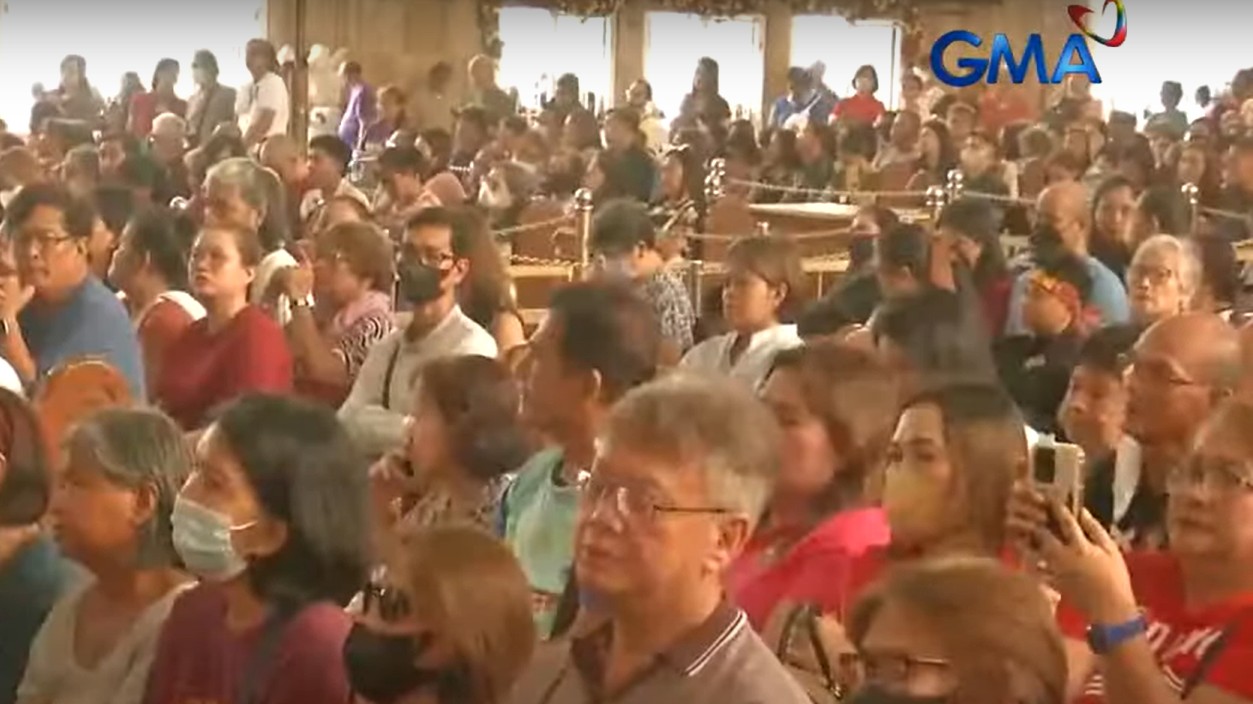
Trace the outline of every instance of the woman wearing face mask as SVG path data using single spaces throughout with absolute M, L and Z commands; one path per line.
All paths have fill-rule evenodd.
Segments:
M 902 567 L 857 602 L 849 619 L 848 632 L 856 653 L 845 660 L 845 666 L 860 672 L 860 685 L 848 700 L 853 704 L 1061 704 L 1065 701 L 1066 661 L 1060 636 L 1052 618 L 1051 606 L 1033 578 L 1009 571 L 992 560 L 957 558 Z
M 892 538 L 888 546 L 869 550 L 847 566 L 847 578 L 828 582 L 813 603 L 828 605 L 821 620 L 820 643 L 829 662 L 847 648 L 839 624 L 849 624 L 847 607 L 873 582 L 893 567 L 932 558 L 958 556 L 1000 558 L 1006 546 L 1006 511 L 1014 482 L 1027 476 L 1028 458 L 1022 419 L 1008 396 L 996 386 L 964 383 L 942 386 L 919 395 L 905 405 L 887 452 L 882 487 L 882 502 Z M 785 660 L 796 669 L 823 676 L 815 648 L 795 637 Z M 832 684 L 847 686 L 854 683 L 838 677 Z
M 292 386 L 292 357 L 281 327 L 261 309 L 248 304 L 248 291 L 261 258 L 261 248 L 256 234 L 249 230 L 223 226 L 205 228 L 197 238 L 191 253 L 192 294 L 204 305 L 206 315 L 189 326 L 167 350 L 167 358 L 177 363 L 165 365 L 154 395 L 154 401 L 188 431 L 204 427 L 210 411 L 220 405 L 250 391 L 288 392 Z
M 527 579 L 509 549 L 484 532 L 464 526 L 424 529 L 403 538 L 388 569 L 378 571 L 360 599 L 354 624 L 344 645 L 343 660 L 353 692 L 361 704 L 502 704 L 531 657 L 536 637 L 530 605 L 531 597 Z
M 731 332 L 708 339 L 689 350 L 680 363 L 680 367 L 696 371 L 727 375 L 753 389 L 760 387 L 777 351 L 802 344 L 792 320 L 799 308 L 805 283 L 798 250 L 793 242 L 780 238 L 754 237 L 736 241 L 727 253 L 727 281 L 723 288 L 723 315 Z
M 170 514 L 178 491 L 191 471 L 191 456 L 180 430 L 171 420 L 153 411 L 110 409 L 97 413 L 75 427 L 67 441 L 68 461 L 51 508 L 52 526 L 63 553 L 88 570 L 91 577 L 62 597 L 49 615 L 32 646 L 31 657 L 17 695 L 18 703 L 71 702 L 78 704 L 136 704 L 141 703 L 159 632 L 173 603 L 190 584 L 187 575 L 174 567 L 177 560 L 171 536 Z
M 870 548 L 888 543 L 888 527 L 882 511 L 867 500 L 867 491 L 880 467 L 899 408 L 899 386 L 892 371 L 870 352 L 834 342 L 822 342 L 779 352 L 761 394 L 784 430 L 783 460 L 770 503 L 752 539 L 728 571 L 728 591 L 732 600 L 744 609 L 754 627 L 761 631 L 781 601 L 808 602 L 825 590 L 825 585 L 836 579 L 849 560 Z
M 872 65 L 862 65 L 855 73 L 852 84 L 855 91 L 854 95 L 839 101 L 833 110 L 832 117 L 835 121 L 850 121 L 872 126 L 886 111 L 885 105 L 875 97 L 879 86 L 877 71 Z
M 227 701 L 245 704 L 344 704 L 351 693 L 341 654 L 352 622 L 342 608 L 364 584 L 369 550 L 366 473 L 359 454 L 330 410 L 289 398 L 253 394 L 230 405 L 196 443 L 194 470 L 175 502 L 172 516 L 174 545 L 188 570 L 202 581 L 175 603 L 160 637 L 145 697 L 148 702 Z

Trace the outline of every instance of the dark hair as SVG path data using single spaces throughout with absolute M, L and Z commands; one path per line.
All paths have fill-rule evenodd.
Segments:
M 1231 242 L 1225 238 L 1211 235 L 1195 237 L 1191 240 L 1195 247 L 1201 266 L 1201 282 L 1211 293 L 1216 302 L 1233 305 L 1238 301 L 1242 284 L 1241 277 L 1241 266 Z
M 48 462 L 48 450 L 39 417 L 25 400 L 7 389 L 0 389 L 0 451 L 6 460 L 0 476 L 0 527 L 19 527 L 37 523 L 47 510 L 52 490 L 52 479 Z
M 802 89 L 811 88 L 813 84 L 813 76 L 807 69 L 796 66 L 793 66 L 788 70 L 787 79 L 789 86 L 793 86 Z
M 887 302 L 875 317 L 872 330 L 876 342 L 888 340 L 901 350 L 910 369 L 928 382 L 976 380 L 985 383 L 992 383 L 998 378 L 987 334 L 973 317 L 964 313 L 962 299 L 950 292 L 930 291 L 925 294 Z
M 754 274 L 763 280 L 771 287 L 786 287 L 786 293 L 779 306 L 777 314 L 780 322 L 790 323 L 794 321 L 805 301 L 806 277 L 802 264 L 799 248 L 793 240 L 783 237 L 771 237 L 753 236 L 736 240 L 729 249 L 726 256 L 726 267 L 729 272 L 741 270 Z
M 40 183 L 23 187 L 9 204 L 6 210 L 6 228 L 20 228 L 38 207 L 47 207 L 60 211 L 64 218 L 66 233 L 71 237 L 77 239 L 88 239 L 93 231 L 96 213 L 91 203 L 85 200 L 73 197 L 68 190 L 59 184 L 47 183 Z
M 557 78 L 556 84 L 556 88 L 568 90 L 573 92 L 577 95 L 580 91 L 580 82 L 578 76 L 572 73 L 566 73 Z
M 341 175 L 347 171 L 352 158 L 352 150 L 338 136 L 328 135 L 320 135 L 309 141 L 309 151 L 321 152 L 339 164 Z
M 334 254 L 342 257 L 354 275 L 370 281 L 372 290 L 388 293 L 392 290 L 395 278 L 395 260 L 391 241 L 387 234 L 368 222 L 342 222 L 331 227 L 317 236 L 316 245 L 320 253 Z
M 361 76 L 363 72 L 361 64 L 353 59 L 343 64 L 342 71 L 346 76 Z
M 670 148 L 663 154 L 662 161 L 673 158 L 678 162 L 683 171 L 683 182 L 687 198 L 695 203 L 699 212 L 703 213 L 706 205 L 705 190 L 706 175 L 704 166 L 695 150 L 689 147 Z
M 367 501 L 367 473 L 361 456 L 331 409 L 296 398 L 251 393 L 230 404 L 215 422 L 216 432 L 239 464 L 266 515 L 286 523 L 286 541 L 277 553 L 252 561 L 247 574 L 254 591 L 265 601 L 290 607 L 324 599 L 345 606 L 364 583 L 370 556 Z
M 1183 99 L 1183 90 L 1182 85 L 1177 81 L 1169 80 L 1162 83 L 1162 92 L 1170 96 L 1174 97 L 1177 102 Z
M 67 151 L 82 145 L 94 145 L 94 135 L 92 125 L 82 120 L 55 117 L 48 120 L 44 126 L 44 130 L 49 137 L 59 142 L 62 148 Z
M 260 38 L 254 38 L 247 42 L 245 50 L 245 60 L 249 56 L 255 54 L 262 54 L 269 64 L 268 68 L 272 71 L 277 73 L 280 68 L 275 47 L 271 42 L 266 39 Z
M 446 61 L 440 61 L 432 65 L 428 72 L 428 81 L 432 79 L 438 78 L 445 81 L 451 78 L 453 71 L 451 64 Z
M 421 177 L 425 176 L 428 166 L 425 158 L 416 147 L 407 145 L 387 147 L 379 156 L 378 163 L 379 171 L 401 174 L 417 175 Z
M 203 69 L 215 78 L 219 75 L 220 71 L 216 57 L 211 51 L 201 49 L 195 53 L 192 64 L 193 69 L 198 68 Z
M 852 84 L 855 89 L 856 79 L 868 74 L 873 82 L 872 93 L 876 93 L 879 88 L 879 80 L 877 71 L 873 65 L 866 64 L 859 67 L 855 72 Z
M 929 119 L 923 123 L 920 132 L 926 130 L 932 131 L 936 136 L 940 145 L 936 170 L 942 175 L 955 168 L 958 161 L 958 154 L 947 125 L 939 119 Z M 929 167 L 921 156 L 919 160 L 920 168 L 924 169 Z
M 1076 367 L 1083 367 L 1120 378 L 1126 369 L 1126 356 L 1132 349 L 1142 333 L 1140 326 L 1126 325 L 1112 325 L 1096 330 L 1086 339 L 1080 348 L 1076 362 Z
M 708 56 L 699 58 L 697 68 L 697 72 L 703 72 L 708 80 L 710 94 L 711 93 L 716 95 L 720 93 L 720 66 L 717 61 Z M 693 94 L 695 91 L 695 77 L 693 83 Z
M 469 261 L 469 271 L 462 284 L 458 296 L 459 302 L 468 317 L 490 331 L 493 321 L 503 312 L 513 312 L 516 307 L 513 299 L 510 273 L 497 246 L 486 216 L 479 208 L 464 206 L 451 211 L 451 244 L 454 255 Z
M 653 99 L 653 89 L 650 82 L 644 78 L 640 78 L 632 83 L 637 83 L 643 86 L 645 95 L 647 100 L 652 101 Z
M 472 105 L 461 108 L 456 115 L 458 120 L 476 127 L 486 135 L 490 129 L 488 113 L 482 108 Z
M 129 224 L 130 242 L 136 248 L 136 253 L 145 256 L 170 287 L 175 290 L 185 290 L 188 285 L 188 243 L 178 233 L 174 219 L 168 212 L 157 209 L 147 209 L 139 213 Z
M 984 198 L 962 197 L 945 206 L 940 215 L 938 226 L 950 228 L 975 242 L 980 248 L 980 257 L 972 266 L 971 275 L 976 286 L 982 287 L 1008 274 L 1008 267 L 999 234 L 1001 226 L 1000 211 Z
M 42 133 L 45 129 L 48 122 L 54 119 L 63 117 L 63 113 L 59 105 L 49 100 L 39 100 L 33 104 L 30 114 L 29 123 L 29 130 L 32 135 Z
M 501 130 L 507 132 L 517 135 L 525 134 L 529 129 L 529 125 L 526 119 L 519 115 L 507 115 L 501 122 Z
M 151 88 L 154 92 L 157 88 L 158 78 L 162 72 L 174 71 L 176 74 L 180 69 L 180 65 L 177 60 L 170 58 L 163 58 L 157 64 L 152 77 Z
M 1156 234 L 1169 234 L 1181 237 L 1187 235 L 1191 231 L 1187 204 L 1183 196 L 1177 189 L 1164 186 L 1155 186 L 1147 189 L 1142 193 L 1137 203 L 1137 208 L 1145 215 L 1154 219 L 1157 225 Z
M 614 256 L 627 254 L 640 245 L 652 250 L 656 245 L 656 229 L 647 209 L 643 204 L 627 199 L 615 199 L 607 202 L 598 209 L 593 218 L 589 246 L 592 251 Z
M 1103 200 L 1109 195 L 1118 189 L 1125 188 L 1129 189 L 1135 192 L 1135 185 L 1127 178 L 1120 174 L 1115 174 L 1105 178 L 1099 183 L 1094 192 L 1091 202 L 1091 220 L 1094 224 L 1096 220 L 1096 212 Z
M 142 153 L 126 154 L 119 168 L 118 175 L 121 183 L 132 189 L 155 191 L 162 178 L 161 166 L 151 155 Z
M 926 229 L 914 223 L 901 223 L 880 234 L 876 244 L 876 251 L 879 266 L 892 269 L 905 269 L 920 281 L 926 280 L 929 274 L 930 254 L 930 236 Z
M 421 209 L 406 221 L 405 226 L 406 232 L 415 230 L 425 227 L 432 227 L 450 230 L 450 239 L 455 226 L 455 217 L 453 211 L 449 208 L 438 206 Z
M 1075 288 L 1080 298 L 1080 302 L 1085 305 L 1090 301 L 1093 285 L 1093 279 L 1085 261 L 1067 251 L 1052 251 L 1049 256 L 1036 256 L 1035 269 L 1042 272 L 1052 278 L 1070 285 Z
M 80 145 L 68 151 L 65 156 L 62 167 L 66 179 L 78 174 L 87 175 L 93 183 L 100 180 L 100 164 L 99 153 L 95 145 Z
M 489 481 L 517 469 L 528 457 L 530 450 L 520 420 L 520 390 L 508 368 L 495 359 L 474 355 L 443 357 L 425 365 L 420 369 L 421 393 L 433 402 L 447 429 L 451 452 L 458 465 L 479 481 Z
M 834 334 L 851 325 L 860 324 L 860 320 L 846 310 L 839 299 L 831 297 L 823 297 L 808 304 L 797 319 L 797 332 L 800 337 L 807 338 Z
M 636 293 L 629 285 L 617 283 L 583 282 L 563 287 L 554 293 L 549 306 L 550 318 L 559 323 L 560 334 L 558 343 L 562 364 L 596 372 L 601 376 L 604 403 L 612 403 L 628 391 L 653 379 L 656 374 L 662 337 L 656 315 L 651 305 Z
M 114 185 L 103 185 L 96 188 L 94 192 L 94 203 L 98 215 L 108 229 L 116 235 L 120 235 L 130 220 L 134 210 L 134 197 L 132 192 L 125 187 Z

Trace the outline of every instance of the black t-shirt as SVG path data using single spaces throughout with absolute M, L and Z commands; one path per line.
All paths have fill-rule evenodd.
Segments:
M 1118 521 L 1114 521 L 1114 481 L 1117 456 L 1112 454 L 1093 461 L 1085 486 L 1085 507 L 1104 527 L 1122 538 L 1125 548 L 1137 548 L 1166 547 L 1167 543 L 1165 527 L 1165 496 L 1153 492 L 1142 479 L 1138 485 L 1127 510 Z

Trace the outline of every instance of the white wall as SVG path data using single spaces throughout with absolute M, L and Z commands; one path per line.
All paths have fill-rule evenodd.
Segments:
M 604 17 L 582 18 L 554 13 L 542 8 L 507 6 L 500 10 L 500 35 L 503 45 L 498 83 L 505 89 L 517 88 L 522 107 L 539 107 L 537 95 L 544 92 L 551 99 L 556 78 L 567 72 L 578 76 L 584 100 L 588 92 L 595 94 L 597 102 L 611 107 L 615 101 L 609 94 L 612 90 L 612 22 Z
M 669 120 L 678 116 L 683 97 L 691 90 L 698 59 L 708 56 L 719 63 L 720 94 L 728 103 L 734 116 L 738 110 L 747 116 L 759 117 L 764 76 L 764 20 L 759 17 L 745 17 L 719 21 L 706 19 L 692 14 L 656 11 L 646 15 L 645 74 L 654 88 L 654 101 Z

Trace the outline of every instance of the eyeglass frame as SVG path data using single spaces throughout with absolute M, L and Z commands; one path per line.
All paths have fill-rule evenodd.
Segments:
M 1205 466 L 1194 458 L 1176 465 L 1166 477 L 1166 488 L 1168 493 L 1178 493 L 1183 490 L 1202 488 L 1220 495 L 1230 495 L 1244 493 L 1253 493 L 1253 477 L 1243 475 L 1225 466 Z M 1225 485 L 1214 485 L 1214 476 L 1220 476 L 1231 483 Z
M 662 504 L 649 500 L 641 503 L 648 508 L 646 515 L 639 515 L 624 507 L 630 503 L 630 492 L 639 491 L 623 484 L 605 484 L 602 488 L 595 480 L 595 469 L 581 474 L 576 484 L 577 489 L 584 504 L 582 509 L 594 513 L 599 507 L 610 491 L 614 491 L 614 511 L 621 517 L 628 520 L 637 520 L 650 525 L 656 523 L 659 516 L 676 515 L 731 515 L 737 512 L 732 509 L 721 507 L 690 507 Z

